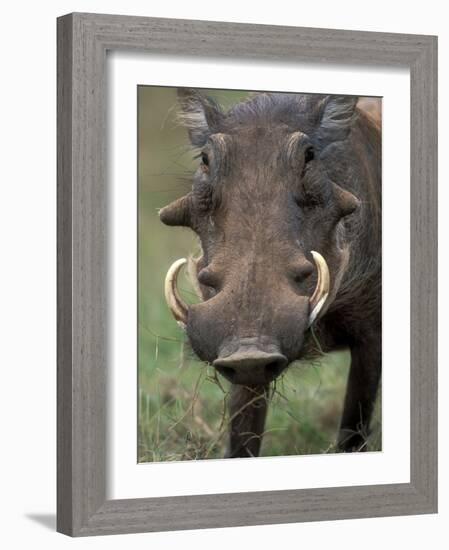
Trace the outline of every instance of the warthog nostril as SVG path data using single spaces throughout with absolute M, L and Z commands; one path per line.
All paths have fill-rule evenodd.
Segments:
M 219 373 L 233 383 L 244 385 L 256 385 L 269 383 L 277 377 L 283 371 L 287 364 L 287 358 L 283 355 L 279 353 L 268 353 L 260 350 L 256 347 L 252 346 L 246 346 L 226 357 L 216 359 L 213 364 L 217 369 Z

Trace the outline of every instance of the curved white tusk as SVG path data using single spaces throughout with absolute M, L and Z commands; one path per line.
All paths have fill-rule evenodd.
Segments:
M 322 255 L 315 251 L 310 251 L 316 264 L 318 274 L 316 288 L 310 300 L 310 308 L 311 312 L 309 316 L 308 327 L 312 325 L 317 318 L 325 303 L 329 295 L 330 289 L 330 276 L 328 267 L 326 262 Z
M 197 276 L 197 264 L 200 258 L 194 258 L 190 256 L 187 261 L 187 273 L 191 284 L 198 298 L 202 300 L 203 298 L 199 283 Z
M 166 302 L 171 312 L 181 328 L 185 328 L 187 321 L 187 315 L 188 307 L 179 294 L 177 287 L 177 278 L 180 270 L 187 261 L 184 257 L 174 262 L 169 269 L 165 278 L 165 282 L 164 289 Z

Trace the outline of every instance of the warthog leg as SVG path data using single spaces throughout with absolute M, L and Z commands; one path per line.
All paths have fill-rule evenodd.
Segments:
M 231 385 L 231 391 L 229 411 L 230 419 L 230 432 L 228 445 L 225 456 L 227 458 L 259 456 L 268 405 L 268 399 L 269 385 L 255 386 L 249 386 Z
M 370 432 L 369 428 L 379 385 L 381 370 L 381 344 L 380 337 L 375 337 L 361 345 L 351 348 L 351 363 L 342 418 L 340 428 L 338 443 L 339 450 L 344 452 L 365 451 L 368 437 Z

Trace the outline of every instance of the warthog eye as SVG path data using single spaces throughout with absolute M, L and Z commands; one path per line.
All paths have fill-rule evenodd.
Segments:
M 203 173 L 208 174 L 209 172 L 209 158 L 207 154 L 208 153 L 202 152 L 200 156 L 201 160 L 200 169 L 201 169 Z
M 306 150 L 304 156 L 304 160 L 305 164 L 306 164 L 311 161 L 315 158 L 315 154 L 314 150 L 312 146 L 309 146 Z

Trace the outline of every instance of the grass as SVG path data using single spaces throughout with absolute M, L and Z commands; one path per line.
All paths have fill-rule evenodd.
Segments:
M 226 404 L 229 388 L 227 382 L 217 376 L 214 369 L 195 360 L 181 341 L 162 340 L 154 335 L 149 335 L 153 340 L 153 357 L 140 372 L 139 399 L 139 462 L 192 460 L 223 457 L 227 433 L 228 418 Z M 283 377 L 276 382 L 271 399 L 261 453 L 262 456 L 275 456 L 334 452 L 339 420 L 341 413 L 349 361 L 349 352 L 335 352 L 324 357 L 320 363 L 294 363 Z M 368 443 L 368 450 L 380 450 L 380 410 L 378 407 L 373 424 L 374 428 Z
M 182 333 L 169 313 L 163 297 L 163 283 L 166 270 L 174 260 L 196 252 L 199 246 L 189 229 L 169 228 L 159 222 L 157 210 L 188 191 L 190 187 L 188 177 L 193 168 L 192 154 L 186 149 L 187 133 L 175 124 L 173 107 L 176 103 L 174 89 L 145 87 L 139 89 L 139 251 L 139 334 L 138 343 L 139 357 L 138 462 L 191 460 L 223 457 L 226 441 L 228 419 L 226 405 L 229 387 L 226 381 L 217 377 L 214 370 L 194 358 Z M 349 364 L 349 352 L 339 352 L 324 356 L 320 362 L 293 364 L 276 384 L 271 400 L 261 454 L 271 456 L 333 452 L 342 407 Z M 380 402 L 377 407 L 368 449 L 379 450 L 381 443 Z M 239 92 L 213 92 L 221 102 L 229 104 L 246 95 Z M 193 301 L 194 292 L 183 274 L 180 285 L 185 299 Z

